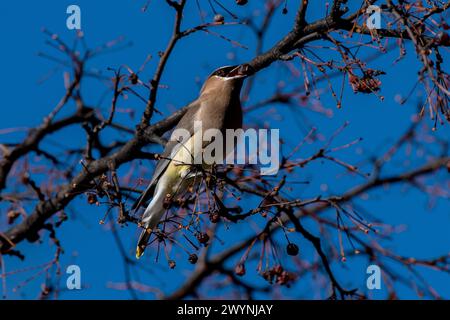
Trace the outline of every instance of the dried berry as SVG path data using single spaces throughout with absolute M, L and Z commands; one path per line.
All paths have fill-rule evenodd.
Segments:
M 211 223 L 215 223 L 219 222 L 220 218 L 220 216 L 217 211 L 216 211 L 209 213 L 209 218 L 211 222 Z
M 198 256 L 194 253 L 195 254 L 190 254 L 189 259 L 188 257 L 188 261 L 192 264 L 195 264 L 198 260 Z
M 241 276 L 245 275 L 246 272 L 245 265 L 241 263 L 240 262 L 237 266 L 236 264 L 235 271 L 236 275 Z
M 355 93 L 357 92 L 366 93 L 372 93 L 380 90 L 381 82 L 380 80 L 367 74 L 365 75 L 361 78 L 355 75 L 350 73 L 349 76 L 349 81 Z
M 293 243 L 289 243 L 287 246 L 286 251 L 287 249 L 287 254 L 291 256 L 295 256 L 298 255 L 299 251 L 299 247 L 295 244 Z
M 88 194 L 87 200 L 89 204 L 96 204 L 98 200 L 96 195 L 91 193 L 92 194 Z
M 273 267 L 270 271 L 273 275 L 280 275 L 284 270 L 282 266 L 281 265 L 277 265 Z
M 286 271 L 283 271 L 277 278 L 276 282 L 280 285 L 285 285 L 289 286 L 290 283 L 295 280 L 295 276 L 290 273 Z
M 170 260 L 169 259 L 168 264 L 170 268 L 170 269 L 174 269 L 176 266 L 176 262 L 174 260 Z
M 269 271 L 265 271 L 262 273 L 262 277 L 267 281 L 270 283 L 274 282 L 273 281 L 273 276 L 271 272 Z
M 449 46 L 450 44 L 450 38 L 449 34 L 444 32 L 440 32 L 436 37 L 436 42 L 438 45 Z
M 224 16 L 220 14 L 216 14 L 214 17 L 214 22 L 219 23 L 223 23 L 225 19 L 224 20 Z
M 209 241 L 209 237 L 207 233 L 203 233 L 201 232 L 197 234 L 197 240 L 202 244 L 206 245 L 208 242 Z
M 138 78 L 137 74 L 133 73 L 129 76 L 130 83 L 131 82 L 133 84 L 137 84 L 139 79 Z

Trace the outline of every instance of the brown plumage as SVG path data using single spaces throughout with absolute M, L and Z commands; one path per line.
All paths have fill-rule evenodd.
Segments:
M 242 127 L 242 112 L 240 100 L 240 93 L 244 78 L 247 76 L 248 66 L 229 66 L 220 68 L 214 71 L 205 82 L 197 99 L 191 103 L 187 112 L 181 119 L 175 129 L 184 129 L 188 131 L 190 136 L 194 136 L 194 121 L 201 121 L 203 133 L 209 129 L 218 129 L 224 134 L 226 129 L 237 129 Z M 132 208 L 136 210 L 148 200 L 152 198 L 141 219 L 141 226 L 144 227 L 138 242 L 136 254 L 138 258 L 142 255 L 152 232 L 157 226 L 165 211 L 164 204 L 166 198 L 182 194 L 193 181 L 192 166 L 188 164 L 181 165 L 189 162 L 192 156 L 190 144 L 191 140 L 180 142 L 173 140 L 168 142 L 155 170 L 152 180 L 147 188 L 135 203 Z

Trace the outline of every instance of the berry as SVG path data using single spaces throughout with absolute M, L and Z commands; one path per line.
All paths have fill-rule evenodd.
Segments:
M 241 276 L 245 275 L 246 272 L 245 265 L 241 263 L 237 265 L 236 264 L 235 271 L 236 275 Z
M 197 234 L 197 240 L 202 244 L 206 245 L 208 242 L 209 241 L 209 237 L 207 233 L 201 233 L 201 232 Z
M 211 223 L 215 223 L 219 222 L 220 218 L 220 216 L 218 212 L 215 211 L 210 213 L 209 218 L 211 222 Z
M 198 260 L 198 256 L 194 253 L 195 254 L 191 254 L 188 259 L 188 260 L 191 264 L 195 264 Z
M 88 194 L 88 195 L 87 199 L 89 204 L 96 204 L 98 200 L 97 199 L 96 195 L 94 194 Z
M 132 73 L 129 77 L 130 82 L 133 84 L 137 84 L 139 79 L 138 80 L 138 76 L 134 73 Z
M 293 243 L 289 243 L 287 246 L 286 251 L 287 249 L 287 254 L 291 256 L 295 256 L 298 255 L 299 251 L 299 247 L 295 244 Z
M 216 14 L 214 17 L 214 22 L 219 23 L 223 23 L 225 19 L 224 20 L 224 16 L 220 14 Z

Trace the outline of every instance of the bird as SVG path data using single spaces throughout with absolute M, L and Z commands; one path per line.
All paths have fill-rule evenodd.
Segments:
M 217 69 L 210 74 L 204 83 L 197 98 L 188 105 L 187 111 L 179 121 L 174 130 L 183 129 L 190 133 L 187 141 L 180 142 L 175 139 L 170 139 L 166 146 L 157 163 L 151 180 L 148 186 L 131 207 L 135 212 L 151 198 L 151 200 L 140 219 L 139 226 L 143 228 L 138 241 L 136 251 L 136 258 L 140 258 L 144 252 L 152 233 L 156 228 L 166 211 L 168 199 L 173 199 L 174 196 L 182 194 L 192 186 L 198 173 L 191 164 L 195 131 L 195 122 L 201 121 L 202 132 L 211 129 L 216 129 L 223 133 L 228 129 L 242 129 L 243 116 L 240 99 L 240 94 L 244 79 L 250 75 L 250 65 L 223 66 Z M 208 142 L 203 142 L 203 149 Z

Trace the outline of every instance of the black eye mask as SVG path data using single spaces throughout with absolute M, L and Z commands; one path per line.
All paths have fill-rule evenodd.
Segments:
M 226 77 L 243 76 L 247 76 L 248 71 L 250 70 L 250 66 L 248 64 L 244 64 L 242 65 L 227 67 L 218 70 L 213 74 L 220 77 Z
M 249 71 L 250 67 L 248 64 L 245 64 L 237 66 L 230 70 L 227 76 L 229 77 L 238 76 L 247 76 Z

